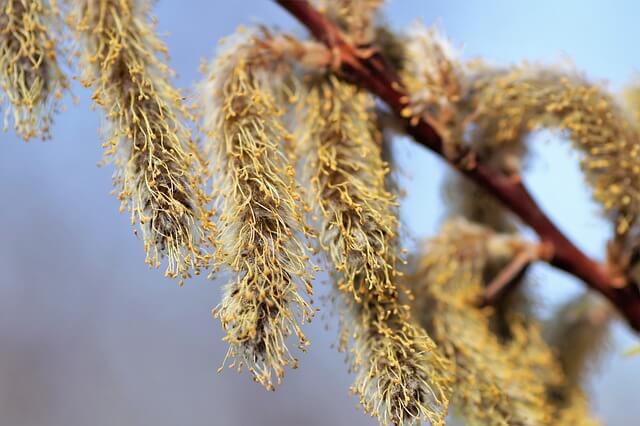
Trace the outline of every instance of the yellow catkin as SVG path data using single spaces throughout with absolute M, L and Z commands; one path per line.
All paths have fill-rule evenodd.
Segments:
M 357 375 L 351 391 L 358 396 L 365 412 L 377 418 L 382 425 L 412 425 L 424 420 L 434 425 L 442 425 L 448 409 L 448 402 L 451 392 L 450 364 L 437 350 L 434 343 L 424 330 L 412 321 L 408 307 L 393 299 L 386 301 L 373 301 L 366 298 L 359 302 L 349 297 L 345 298 L 347 311 L 343 319 L 344 345 L 351 345 L 351 370 Z
M 469 118 L 473 112 L 464 108 L 470 95 L 477 96 L 473 81 L 473 77 L 481 65 L 464 62 L 450 41 L 435 27 L 429 28 L 417 23 L 409 32 L 409 38 L 405 48 L 405 57 L 402 75 L 411 96 L 409 100 L 412 110 L 431 124 L 442 135 L 448 157 L 460 152 L 466 141 L 465 137 L 474 130 Z M 461 215 L 473 222 L 481 223 L 501 232 L 514 231 L 510 215 L 504 207 L 484 190 L 457 172 L 451 172 L 447 174 L 443 190 L 447 209 L 453 215 Z M 507 172 L 517 171 L 526 146 L 521 139 L 509 144 L 503 143 L 498 146 L 492 142 L 492 134 L 486 137 L 473 137 L 473 141 L 468 144 L 481 159 L 492 166 Z
M 300 115 L 298 148 L 305 163 L 305 175 L 310 184 L 310 204 L 314 205 L 320 245 L 333 268 L 332 272 L 346 312 L 343 316 L 342 345 L 351 347 L 352 368 L 357 377 L 352 389 L 359 397 L 366 412 L 377 417 L 382 424 L 413 424 L 423 419 L 440 425 L 447 411 L 450 378 L 448 363 L 436 350 L 432 340 L 422 329 L 412 322 L 408 309 L 399 299 L 398 273 L 396 200 L 384 187 L 388 168 L 381 158 L 381 143 L 372 113 L 373 99 L 350 84 L 328 77 L 310 83 Z
M 556 311 L 548 322 L 547 338 L 551 345 L 555 348 L 566 375 L 568 384 L 573 385 L 578 385 L 584 380 L 585 376 L 598 360 L 608 346 L 608 340 L 610 336 L 610 327 L 613 321 L 614 312 L 607 302 L 590 293 L 586 293 L 567 302 Z
M 403 76 L 412 95 L 410 105 L 412 113 L 422 116 L 442 135 L 447 147 L 455 153 L 461 149 L 472 148 L 486 162 L 506 173 L 519 173 L 526 148 L 525 139 L 533 131 L 543 128 L 559 130 L 573 142 L 574 147 L 583 153 L 581 164 L 594 197 L 614 220 L 618 235 L 628 234 L 640 211 L 640 197 L 635 189 L 640 185 L 640 135 L 635 124 L 614 98 L 576 73 L 530 65 L 526 65 L 509 69 L 495 69 L 478 62 L 462 62 L 443 36 L 434 29 L 415 27 L 406 48 L 406 58 Z M 492 203 L 476 203 L 474 212 L 491 221 Z M 626 98 L 634 99 L 631 90 Z
M 457 147 L 460 143 L 459 135 L 454 132 L 458 127 L 457 103 L 464 91 L 464 76 L 465 68 L 458 58 L 459 54 L 449 41 L 435 28 L 429 28 L 416 23 L 409 32 L 405 48 L 405 59 L 403 63 L 402 77 L 410 95 L 407 106 L 407 118 L 411 117 L 414 122 L 419 117 L 425 119 L 442 137 L 444 144 L 444 152 L 447 157 L 454 159 L 458 151 Z
M 346 35 L 357 45 L 366 45 L 370 43 L 374 37 L 375 23 L 377 13 L 383 4 L 385 0 L 314 0 L 316 5 L 345 31 Z
M 563 360 L 568 357 L 576 360 L 581 357 L 581 338 L 588 336 L 596 340 L 601 331 L 572 334 L 575 340 L 565 337 L 558 340 L 567 343 L 565 355 L 561 353 L 559 359 L 553 360 L 553 354 L 542 336 L 540 324 L 530 312 L 531 301 L 524 288 L 525 283 L 521 282 L 513 293 L 499 303 L 492 318 L 493 327 L 500 337 L 507 340 L 506 346 L 524 365 L 539 366 L 534 369 L 522 369 L 517 373 L 532 375 L 529 383 L 543 384 L 547 389 L 549 406 L 557 413 L 555 423 L 564 425 L 575 424 L 595 425 L 599 423 L 590 414 L 588 402 L 579 385 L 573 378 L 576 369 L 582 369 L 581 364 L 571 366 Z M 501 232 L 513 232 L 515 228 L 512 215 L 492 197 L 474 184 L 452 173 L 447 179 L 445 188 L 449 211 L 453 214 L 462 214 L 469 219 L 481 223 Z M 528 150 L 525 137 L 532 129 L 526 120 L 511 122 L 514 126 L 498 144 L 495 140 L 499 125 L 487 120 L 482 127 L 473 127 L 470 138 L 473 149 L 485 160 L 506 173 L 519 173 Z M 493 71 L 476 75 L 471 93 L 481 99 L 486 91 L 495 93 L 490 81 L 500 78 L 499 73 Z M 463 115 L 475 118 L 475 106 L 461 109 Z M 521 404 L 516 412 L 530 411 L 530 404 Z M 521 395 L 531 394 L 527 386 L 523 386 L 520 391 Z M 522 377 L 517 383 L 526 383 L 526 377 Z M 555 373 L 559 370 L 563 372 L 562 379 Z M 533 106 L 527 113 L 536 114 Z M 510 98 L 505 98 L 505 102 L 511 102 Z M 558 350 L 552 342 L 552 349 Z
M 547 396 L 548 383 L 540 375 L 561 378 L 561 372 L 551 352 L 542 339 L 538 327 L 514 321 L 510 331 L 513 336 L 509 343 L 503 343 L 492 330 L 493 310 L 477 308 L 477 304 L 484 290 L 487 268 L 506 263 L 519 247 L 520 241 L 514 236 L 497 234 L 486 228 L 458 219 L 446 223 L 440 234 L 425 245 L 424 254 L 417 259 L 410 281 L 415 294 L 414 310 L 430 334 L 455 365 L 456 380 L 452 405 L 472 424 L 511 425 L 537 425 L 552 424 L 556 411 Z
M 491 71 L 480 72 L 469 84 L 470 88 L 464 100 L 460 104 L 460 109 L 469 113 L 464 123 L 465 128 L 457 133 L 471 135 L 469 143 L 473 145 L 476 140 L 484 140 L 486 145 L 520 144 L 529 133 L 540 128 L 558 129 L 564 133 L 583 154 L 581 166 L 592 189 L 594 197 L 614 219 L 617 233 L 622 235 L 628 233 L 640 211 L 640 197 L 636 189 L 640 184 L 640 135 L 637 128 L 614 99 L 598 87 L 575 74 L 529 66 L 524 66 L 501 72 Z
M 50 127 L 64 90 L 68 88 L 68 82 L 58 63 L 58 51 L 60 47 L 60 37 L 56 36 L 59 29 L 59 14 L 55 1 L 41 0 L 0 0 L 0 88 L 4 95 L 0 94 L 0 106 L 5 103 L 4 120 L 5 131 L 12 125 L 18 135 L 26 141 L 35 137 L 46 138 L 50 137 Z
M 601 356 L 606 349 L 614 316 L 614 312 L 607 302 L 589 293 L 585 294 L 570 300 L 558 308 L 548 321 L 546 336 L 547 340 L 557 355 L 566 380 L 552 388 L 552 399 L 561 412 L 558 422 L 559 425 L 597 425 L 601 423 L 590 413 L 588 400 L 581 388 L 588 374 L 598 362 Z
M 163 61 L 167 49 L 154 33 L 153 22 L 149 14 L 149 3 L 145 0 L 79 0 L 70 22 L 80 42 L 84 85 L 93 88 L 93 100 L 105 113 L 107 125 L 105 129 L 105 159 L 115 163 L 114 181 L 123 209 L 128 207 L 133 224 L 139 223 L 149 264 L 157 268 L 165 256 L 167 260 L 166 276 L 184 279 L 210 264 L 210 256 L 205 248 L 212 246 L 211 235 L 212 226 L 204 206 L 207 202 L 202 187 L 203 172 L 197 151 L 185 122 L 188 117 L 181 94 L 169 82 L 171 73 Z
M 385 179 L 389 166 L 382 161 L 379 135 L 375 129 L 371 114 L 373 99 L 353 86 L 330 77 L 324 82 L 313 85 L 304 99 L 298 143 L 298 148 L 305 163 L 305 177 L 310 182 L 311 194 L 310 204 L 316 206 L 320 245 L 340 275 L 337 285 L 340 290 L 351 292 L 357 300 L 364 295 L 378 295 L 382 298 L 388 291 L 395 292 L 394 278 L 397 260 L 395 256 L 398 222 L 395 212 L 396 201 L 394 197 L 385 187 Z
M 563 399 L 561 402 L 557 402 L 560 412 L 553 426 L 598 426 L 602 425 L 602 422 L 591 414 L 588 401 L 580 389 L 570 387 L 569 389 L 565 390 Z
M 444 347 L 456 362 L 459 380 L 454 401 L 471 423 L 498 424 L 593 424 L 583 392 L 563 375 L 562 364 L 544 338 L 541 325 L 530 312 L 528 297 L 520 288 L 500 302 L 493 311 L 474 308 L 487 280 L 500 270 L 508 259 L 494 262 L 487 243 L 495 232 L 511 232 L 515 230 L 513 216 L 482 189 L 457 175 L 448 177 L 445 187 L 448 211 L 490 227 L 481 228 L 454 221 L 444 226 L 442 234 L 428 244 L 416 276 L 416 299 L 429 331 L 439 345 Z M 406 46 L 403 75 L 412 96 L 408 105 L 411 113 L 427 120 L 443 137 L 447 156 L 452 158 L 469 148 L 474 150 L 483 161 L 507 174 L 518 174 L 527 155 L 526 135 L 540 127 L 561 128 L 584 154 L 583 166 L 596 197 L 613 216 L 619 232 L 624 233 L 636 214 L 635 207 L 627 208 L 631 202 L 632 186 L 622 187 L 627 172 L 634 174 L 636 131 L 613 100 L 597 88 L 574 75 L 528 67 L 511 70 L 494 70 L 479 62 L 461 62 L 452 46 L 437 30 L 415 27 Z M 619 173 L 614 164 L 619 161 L 624 161 L 625 172 Z M 631 157 L 625 162 L 625 146 L 631 149 Z M 557 400 L 561 389 L 564 400 Z
M 221 244 L 220 261 L 231 269 L 234 276 L 228 284 L 222 302 L 214 311 L 224 327 L 229 348 L 226 358 L 232 360 L 231 366 L 240 369 L 246 366 L 255 380 L 269 389 L 274 388 L 274 374 L 279 384 L 287 366 L 295 368 L 298 364 L 286 345 L 291 334 L 297 337 L 299 349 L 304 350 L 308 343 L 300 326 L 310 320 L 313 312 L 309 304 L 301 294 L 301 287 L 310 295 L 312 291 L 308 257 L 305 253 L 303 216 L 300 207 L 301 202 L 294 176 L 294 169 L 283 152 L 283 146 L 291 136 L 282 125 L 282 110 L 273 91 L 277 78 L 261 68 L 266 65 L 258 54 L 256 40 L 251 33 L 236 34 L 236 41 L 228 40 L 226 48 L 211 65 L 201 86 L 204 122 L 214 174 L 214 189 L 217 193 L 220 220 L 219 237 Z

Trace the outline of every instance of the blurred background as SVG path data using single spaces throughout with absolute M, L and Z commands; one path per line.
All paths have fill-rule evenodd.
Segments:
M 0 133 L 0 426 L 126 426 L 375 425 L 374 421 L 362 414 L 347 390 L 351 382 L 342 354 L 335 352 L 336 329 L 324 312 L 306 330 L 312 343 L 297 371 L 289 371 L 282 386 L 271 394 L 252 382 L 247 374 L 216 373 L 226 351 L 219 323 L 209 313 L 219 300 L 223 282 L 193 280 L 181 289 L 158 270 L 147 269 L 141 242 L 133 235 L 127 214 L 118 214 L 118 202 L 110 193 L 112 168 L 96 166 L 102 155 L 98 133 L 100 114 L 90 108 L 89 92 L 74 83 L 74 92 L 81 101 L 58 116 L 52 141 L 23 143 L 12 133 Z M 437 24 L 469 58 L 480 56 L 495 63 L 512 63 L 526 60 L 553 63 L 571 61 L 594 81 L 604 81 L 615 92 L 634 76 L 640 64 L 638 51 L 640 3 L 633 1 L 570 1 L 390 0 L 386 8 L 389 24 L 400 31 L 418 19 Z M 303 33 L 297 23 L 270 1 L 160 0 L 155 8 L 160 30 L 168 44 L 179 87 L 190 88 L 199 78 L 198 65 L 213 54 L 217 41 L 241 24 L 264 23 Z M 525 178 L 539 201 L 567 234 L 591 256 L 602 258 L 609 229 L 582 183 L 576 156 L 552 135 L 542 132 L 534 138 L 536 158 Z M 640 416 L 636 385 L 640 380 L 640 358 L 622 355 L 638 341 L 623 324 L 615 325 L 609 349 L 587 385 L 596 411 L 608 425 L 629 425 Z M 407 193 L 402 209 L 403 220 L 411 238 L 407 245 L 434 233 L 443 217 L 440 186 L 445 168 L 437 158 L 408 140 L 399 139 L 394 150 L 404 170 L 400 180 Z M 540 265 L 533 270 L 543 313 L 583 288 L 575 279 Z M 319 294 L 326 293 L 327 285 L 317 284 Z

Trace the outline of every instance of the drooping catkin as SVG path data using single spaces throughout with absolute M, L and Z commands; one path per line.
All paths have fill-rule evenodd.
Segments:
M 411 320 L 408 309 L 399 299 L 400 288 L 395 284 L 400 276 L 398 269 L 396 200 L 384 187 L 388 168 L 381 158 L 381 146 L 372 111 L 373 99 L 354 86 L 330 76 L 311 83 L 300 112 L 299 149 L 306 162 L 305 173 L 310 185 L 310 204 L 316 205 L 316 219 L 320 245 L 333 268 L 336 284 L 346 312 L 343 320 L 342 345 L 351 347 L 351 362 L 357 378 L 352 389 L 359 397 L 366 412 L 377 417 L 382 424 L 413 424 L 423 419 L 439 425 L 446 414 L 450 380 L 448 363 L 437 351 L 430 337 Z
M 531 131 L 541 128 L 557 129 L 564 133 L 583 154 L 581 164 L 595 199 L 613 219 L 619 236 L 628 233 L 640 212 L 640 197 L 636 189 L 640 183 L 640 136 L 638 129 L 614 99 L 596 85 L 573 73 L 531 66 L 524 66 L 505 71 L 480 71 L 469 85 L 469 89 L 460 104 L 460 110 L 468 112 L 467 119 L 459 121 L 465 126 L 456 133 L 471 135 L 468 143 L 473 146 L 480 139 L 489 149 L 493 146 L 521 144 L 523 140 Z
M 115 164 L 114 181 L 123 208 L 129 208 L 132 224 L 138 223 L 144 242 L 147 263 L 158 268 L 163 257 L 167 259 L 166 275 L 183 279 L 209 266 L 211 260 L 207 248 L 213 245 L 211 237 L 213 226 L 204 207 L 208 201 L 202 189 L 204 172 L 201 159 L 186 125 L 188 114 L 181 95 L 170 83 L 171 72 L 164 62 L 167 49 L 154 32 L 153 22 L 149 14 L 150 3 L 145 0 L 79 0 L 70 22 L 81 44 L 82 81 L 84 85 L 93 89 L 93 100 L 105 112 L 106 123 L 105 159 Z
M 450 364 L 437 350 L 434 343 L 424 330 L 411 320 L 408 307 L 391 298 L 389 301 L 355 300 L 351 297 L 344 297 L 347 312 L 344 316 L 343 323 L 344 345 L 350 346 L 351 356 L 351 370 L 357 375 L 351 391 L 358 396 L 365 412 L 377 418 L 382 425 L 412 425 L 424 420 L 434 425 L 444 424 L 451 388 Z
M 423 116 L 443 137 L 447 149 L 457 151 L 470 148 L 477 152 L 482 160 L 510 174 L 519 173 L 526 149 L 525 138 L 534 130 L 542 128 L 557 129 L 564 133 L 583 154 L 581 165 L 593 190 L 594 197 L 614 220 L 618 234 L 627 234 L 640 212 L 640 198 L 634 189 L 640 184 L 640 137 L 637 127 L 614 99 L 599 87 L 576 73 L 530 65 L 526 65 L 509 69 L 495 69 L 478 62 L 461 62 L 447 41 L 435 30 L 416 26 L 406 49 L 407 55 L 403 77 L 412 95 L 406 116 Z M 491 203 L 486 203 L 487 211 L 493 211 Z
M 586 377 L 596 364 L 602 354 L 607 348 L 610 326 L 613 319 L 613 311 L 606 301 L 597 298 L 593 295 L 587 293 L 568 301 L 556 310 L 547 323 L 545 337 L 549 344 L 553 348 L 563 372 L 564 380 L 550 387 L 550 399 L 559 411 L 558 424 L 567 426 L 576 424 L 589 426 L 601 424 L 590 412 L 589 402 L 581 387 Z
M 459 54 L 448 39 L 439 32 L 437 28 L 428 28 L 420 24 L 415 24 L 409 32 L 405 48 L 405 57 L 404 64 L 401 74 L 410 97 L 402 114 L 415 124 L 420 117 L 425 120 L 441 135 L 444 145 L 444 153 L 449 158 L 455 160 L 459 150 L 460 140 L 460 135 L 455 133 L 459 126 L 458 121 L 460 117 L 457 110 L 457 103 L 464 92 L 465 84 L 465 66 L 459 59 Z
M 511 331 L 514 336 L 508 345 L 501 341 L 491 328 L 493 312 L 488 308 L 478 308 L 477 304 L 484 290 L 487 269 L 495 263 L 504 264 L 521 248 L 522 241 L 515 236 L 498 234 L 487 228 L 472 224 L 461 218 L 446 223 L 440 234 L 426 244 L 422 255 L 418 257 L 411 276 L 408 281 L 412 283 L 415 297 L 413 308 L 421 323 L 455 365 L 456 379 L 452 404 L 472 424 L 513 425 L 536 425 L 551 424 L 556 412 L 547 397 L 548 382 L 539 376 L 562 377 L 551 352 L 540 337 L 539 330 L 529 325 L 514 323 Z
M 291 137 L 281 122 L 283 109 L 273 92 L 278 78 L 261 68 L 269 58 L 259 54 L 257 39 L 248 32 L 234 36 L 237 40 L 227 40 L 228 46 L 209 67 L 201 87 L 204 123 L 214 174 L 214 189 L 217 193 L 219 216 L 220 261 L 231 269 L 234 276 L 227 285 L 222 302 L 214 311 L 224 327 L 229 349 L 226 357 L 233 360 L 231 366 L 241 369 L 246 366 L 255 380 L 269 389 L 273 389 L 275 379 L 280 383 L 286 366 L 297 367 L 297 361 L 288 349 L 287 340 L 294 333 L 302 351 L 308 344 L 300 326 L 311 319 L 313 311 L 301 293 L 301 287 L 310 295 L 312 291 L 308 257 L 303 243 L 306 232 L 300 207 L 301 202 L 294 176 L 294 169 L 283 152 L 283 146 Z
M 389 167 L 382 161 L 379 137 L 372 114 L 373 98 L 349 84 L 330 77 L 324 81 L 312 85 L 304 100 L 300 120 L 298 148 L 305 161 L 305 177 L 310 183 L 310 204 L 316 206 L 316 217 L 318 224 L 320 245 L 340 275 L 337 286 L 340 290 L 351 292 L 357 300 L 364 296 L 384 298 L 388 292 L 395 292 L 394 278 L 397 272 L 396 246 L 398 222 L 395 212 L 396 202 L 393 195 L 385 189 L 385 178 Z
M 548 322 L 547 331 L 547 339 L 558 355 L 567 379 L 567 384 L 571 387 L 581 384 L 586 376 L 607 348 L 610 328 L 614 317 L 614 312 L 607 302 L 590 293 L 585 294 L 570 300 L 556 310 Z
M 573 426 L 577 425 L 584 426 L 599 426 L 603 423 L 591 413 L 588 400 L 579 388 L 574 387 L 568 389 L 564 394 L 562 400 L 558 400 L 554 402 L 558 408 L 559 414 L 553 425 L 559 426 Z
M 13 126 L 17 134 L 26 141 L 35 137 L 48 138 L 54 115 L 59 106 L 59 101 L 68 86 L 68 82 L 57 61 L 60 48 L 59 25 L 59 13 L 55 1 L 43 0 L 0 0 L 0 106 L 4 105 L 4 129 Z
M 374 37 L 375 23 L 377 13 L 383 4 L 385 0 L 314 0 L 318 7 L 342 28 L 355 45 L 362 46 L 370 44 Z

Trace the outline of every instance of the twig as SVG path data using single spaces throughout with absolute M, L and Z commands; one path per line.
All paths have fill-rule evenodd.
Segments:
M 487 286 L 480 304 L 482 306 L 494 305 L 511 291 L 520 280 L 530 265 L 537 260 L 550 260 L 553 256 L 553 247 L 544 243 L 534 245 L 532 244 L 526 244 L 519 250 L 515 256 L 491 281 Z
M 500 273 L 493 278 L 486 288 L 481 302 L 481 306 L 486 306 L 495 304 L 499 300 L 500 300 L 513 289 L 528 267 L 535 259 L 530 253 L 523 251 L 515 256 Z

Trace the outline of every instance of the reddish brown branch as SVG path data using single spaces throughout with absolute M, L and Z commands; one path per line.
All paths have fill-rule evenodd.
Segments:
M 527 251 L 521 251 L 509 262 L 505 268 L 498 273 L 487 286 L 481 302 L 482 307 L 495 304 L 498 300 L 502 299 L 512 289 L 528 268 L 528 267 L 536 258 Z
M 319 40 L 325 43 L 334 53 L 339 60 L 341 71 L 384 101 L 399 119 L 403 120 L 407 131 L 416 141 L 430 149 L 447 161 L 470 179 L 479 184 L 500 201 L 536 232 L 542 242 L 552 249 L 549 263 L 579 278 L 592 289 L 597 291 L 607 298 L 627 320 L 631 327 L 640 332 L 640 290 L 633 282 L 623 286 L 619 285 L 620 277 L 614 275 L 604 266 L 589 258 L 580 250 L 557 228 L 540 208 L 521 181 L 491 168 L 472 152 L 465 155 L 474 161 L 451 161 L 444 156 L 442 139 L 434 129 L 423 120 L 411 123 L 403 112 L 409 102 L 409 98 L 397 74 L 378 53 L 371 55 L 360 55 L 355 47 L 348 42 L 336 25 L 319 12 L 307 0 L 275 0 L 284 8 L 299 20 Z

